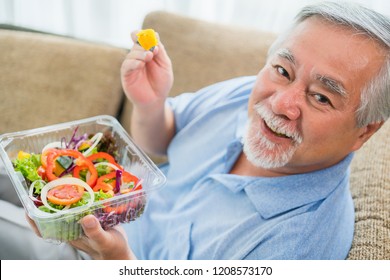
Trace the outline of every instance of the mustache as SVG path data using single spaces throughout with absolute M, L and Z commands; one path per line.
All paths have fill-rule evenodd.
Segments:
M 282 134 L 286 136 L 291 139 L 298 144 L 302 143 L 303 138 L 297 127 L 293 125 L 287 121 L 283 118 L 276 115 L 267 107 L 261 103 L 256 103 L 254 107 L 255 112 L 261 117 L 269 128 L 278 134 Z

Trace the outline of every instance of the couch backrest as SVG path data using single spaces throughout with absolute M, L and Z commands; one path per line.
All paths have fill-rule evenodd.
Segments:
M 127 52 L 123 49 L 76 40 L 52 35 L 10 30 L 0 30 L 0 120 L 1 118 L 0 133 L 11 132 L 27 129 L 104 114 L 117 116 L 123 97 L 120 80 L 120 66 Z

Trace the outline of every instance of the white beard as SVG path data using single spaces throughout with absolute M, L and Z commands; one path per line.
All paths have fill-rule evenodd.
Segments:
M 271 142 L 264 135 L 260 134 L 260 127 L 259 118 L 253 117 L 248 121 L 246 131 L 244 138 L 243 151 L 249 161 L 257 167 L 266 168 L 266 169 L 282 167 L 286 165 L 291 159 L 299 145 L 302 141 L 302 137 L 296 132 L 296 129 L 292 130 L 287 123 L 287 121 L 275 115 L 262 104 L 256 104 L 254 107 L 254 113 L 260 116 L 266 123 L 278 128 L 278 132 L 289 135 L 292 139 L 292 144 L 286 147 L 286 146 Z

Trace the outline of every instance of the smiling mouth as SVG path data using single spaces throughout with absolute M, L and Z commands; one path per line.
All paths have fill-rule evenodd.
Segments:
M 285 134 L 281 132 L 280 133 L 276 127 L 269 126 L 266 122 L 265 120 L 264 122 L 265 126 L 275 135 L 278 137 L 289 139 L 292 139 L 292 137 Z

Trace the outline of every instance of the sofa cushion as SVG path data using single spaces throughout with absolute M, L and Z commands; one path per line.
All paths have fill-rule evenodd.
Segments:
M 2 122 L 0 129 L 0 134 L 38 127 L 103 114 L 117 116 L 123 96 L 120 80 L 120 66 L 127 52 L 123 49 L 57 36 L 20 31 L 0 30 L 0 99 L 0 118 Z

